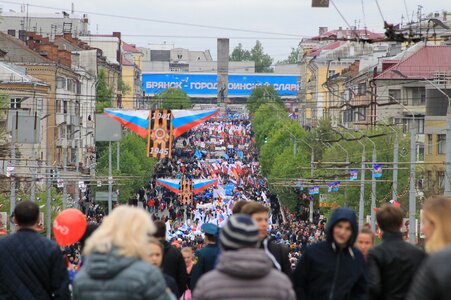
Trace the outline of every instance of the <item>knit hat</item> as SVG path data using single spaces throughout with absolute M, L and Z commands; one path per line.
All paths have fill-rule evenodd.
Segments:
M 259 237 L 259 229 L 255 222 L 248 215 L 240 214 L 230 215 L 225 225 L 222 229 L 220 233 L 220 243 L 224 250 L 236 250 L 244 248 L 257 248 L 260 240 Z

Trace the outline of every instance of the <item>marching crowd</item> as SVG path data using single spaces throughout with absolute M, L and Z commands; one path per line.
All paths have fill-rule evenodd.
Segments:
M 154 178 L 137 193 L 137 198 L 126 206 L 116 206 L 108 216 L 97 204 L 90 204 L 83 209 L 89 223 L 84 235 L 76 245 L 62 249 L 35 231 L 39 218 L 39 208 L 34 202 L 22 201 L 15 207 L 14 216 L 17 232 L 0 240 L 0 299 L 162 299 L 206 300 L 211 299 L 312 299 L 316 300 L 379 299 L 450 299 L 451 267 L 451 198 L 439 196 L 429 198 L 424 205 L 423 228 L 426 252 L 404 241 L 400 233 L 404 212 L 398 206 L 388 205 L 377 211 L 377 222 L 382 232 L 382 243 L 376 246 L 374 234 L 367 228 L 358 228 L 355 212 L 348 208 L 337 208 L 327 221 L 318 211 L 314 212 L 313 222 L 308 221 L 305 212 L 295 215 L 282 211 L 275 196 L 271 194 L 260 171 L 257 152 L 254 146 L 250 122 L 247 117 L 231 119 L 220 116 L 193 129 L 176 140 L 172 158 L 161 159 L 156 168 Z M 160 178 L 216 179 L 218 184 L 195 195 L 191 203 L 181 205 L 178 194 L 159 184 Z

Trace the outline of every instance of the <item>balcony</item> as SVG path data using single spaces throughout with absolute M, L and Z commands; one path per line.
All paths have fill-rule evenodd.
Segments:
M 62 124 L 66 122 L 67 121 L 66 114 L 60 113 L 56 113 L 56 117 L 55 121 L 57 126 Z
M 68 144 L 68 142 L 66 138 L 59 138 L 61 139 L 57 139 L 55 142 L 55 145 L 58 147 L 67 148 Z

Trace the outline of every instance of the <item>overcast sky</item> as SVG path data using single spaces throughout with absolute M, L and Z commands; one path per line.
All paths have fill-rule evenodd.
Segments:
M 160 44 L 164 42 L 193 50 L 202 50 L 209 49 L 216 57 L 216 37 L 230 37 L 231 51 L 240 41 L 246 48 L 252 48 L 256 39 L 260 39 L 266 51 L 277 61 L 287 57 L 292 47 L 296 47 L 302 36 L 316 35 L 320 26 L 331 28 L 348 27 L 332 4 L 327 8 L 311 8 L 311 0 L 145 0 L 130 0 L 126 1 L 108 0 L 79 0 L 75 1 L 59 0 L 31 0 L 27 3 L 57 8 L 53 10 L 29 6 L 29 12 L 55 12 L 64 7 L 69 13 L 72 1 L 76 11 L 84 11 L 148 19 L 155 19 L 213 26 L 238 28 L 240 29 L 280 33 L 275 35 L 203 28 L 137 20 L 101 16 L 89 14 L 91 33 L 110 33 L 114 31 L 122 32 L 125 41 L 143 46 L 153 43 Z M 402 15 L 406 16 L 406 6 L 410 16 L 416 15 L 418 5 L 422 5 L 425 14 L 435 11 L 451 10 L 450 0 L 379 0 L 383 16 L 390 23 L 400 23 Z M 365 19 L 363 17 L 361 0 L 334 0 L 337 7 L 352 26 L 359 22 L 361 28 L 365 23 L 370 30 L 383 33 L 383 22 L 374 0 L 364 0 Z M 20 12 L 20 5 L 6 4 L 0 1 L 4 11 L 12 9 Z M 203 36 L 211 38 L 177 38 L 172 36 L 187 36 L 192 37 Z M 130 35 L 156 35 L 165 37 L 137 36 Z M 295 35 L 299 37 L 285 36 L 280 34 Z M 246 37 L 249 39 L 235 39 L 238 37 Z M 280 39 L 262 39 L 266 37 Z

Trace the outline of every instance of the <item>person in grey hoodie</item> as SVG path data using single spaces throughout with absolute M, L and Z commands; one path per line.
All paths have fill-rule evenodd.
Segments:
M 155 227 L 148 213 L 143 209 L 127 206 L 121 206 L 114 209 L 112 213 L 104 219 L 103 223 L 91 236 L 86 242 L 84 252 L 87 261 L 77 274 L 74 281 L 73 300 L 98 300 L 102 299 L 117 300 L 121 299 L 136 300 L 144 299 L 163 300 L 171 300 L 161 271 L 144 260 L 148 255 L 148 237 L 155 231 Z
M 255 222 L 247 215 L 239 214 L 231 215 L 226 224 L 222 229 L 220 233 L 220 244 L 222 251 L 216 269 L 207 273 L 201 277 L 196 286 L 193 296 L 193 300 L 216 300 L 229 299 L 240 300 L 265 299 L 269 300 L 274 299 L 295 300 L 295 295 L 290 280 L 287 275 L 273 268 L 273 264 L 263 249 L 258 249 L 260 241 L 259 236 L 259 229 Z

